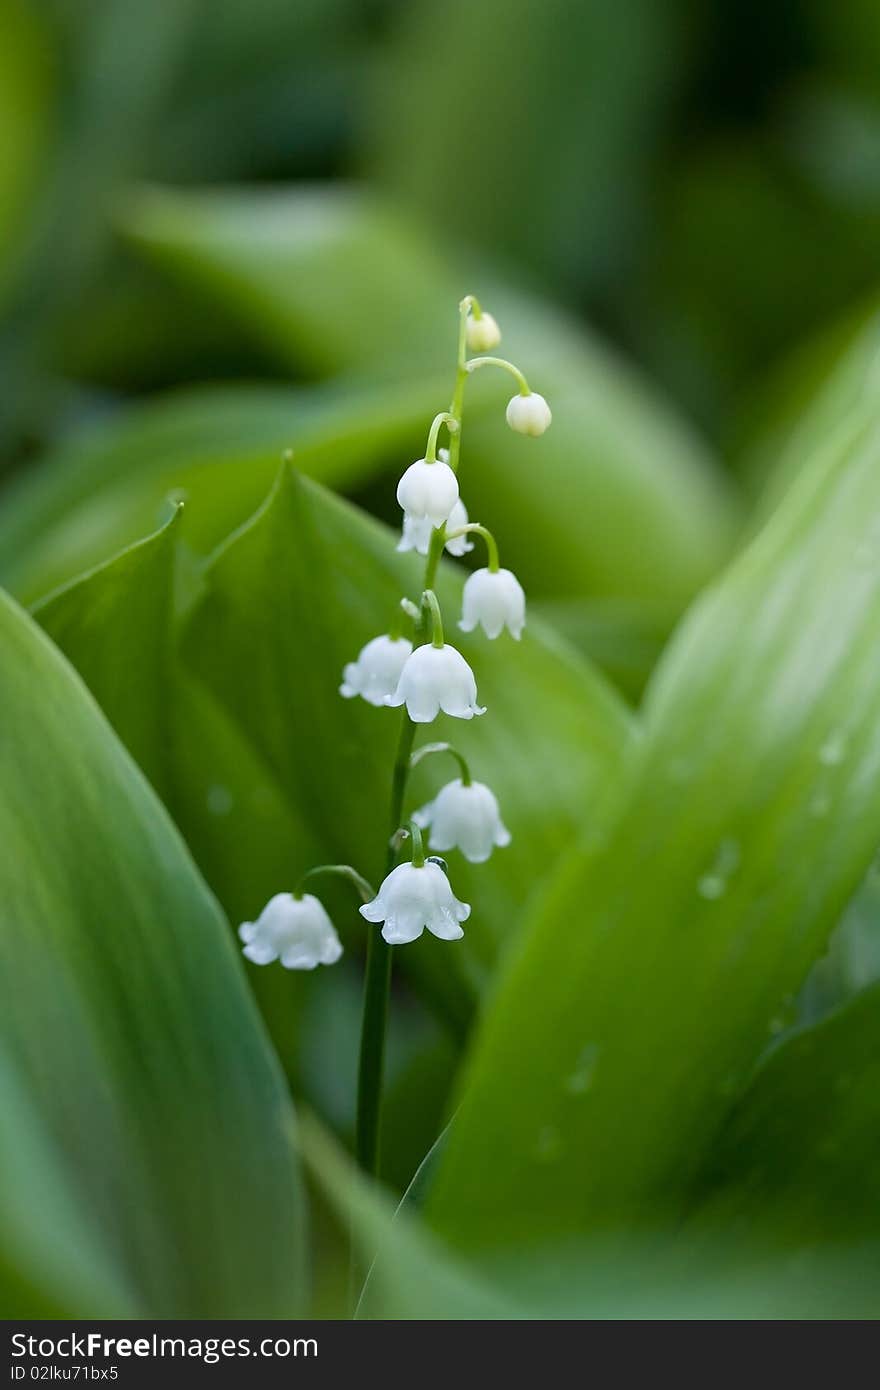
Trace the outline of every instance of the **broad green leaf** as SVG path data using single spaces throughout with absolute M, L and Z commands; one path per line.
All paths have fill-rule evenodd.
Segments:
M 274 350 L 286 365 L 327 374 L 357 369 L 375 372 L 388 360 L 421 368 L 454 368 L 456 306 L 462 294 L 452 270 L 415 227 L 375 199 L 339 183 L 291 188 L 188 190 L 149 187 L 133 192 L 121 211 L 120 227 L 132 244 L 175 275 L 236 310 L 251 335 Z M 446 352 L 442 327 L 452 315 Z
M 785 1024 L 786 1008 L 863 876 L 880 840 L 880 674 L 875 657 L 880 631 L 880 565 L 873 537 L 880 515 L 880 431 L 856 419 L 849 435 L 817 455 L 765 528 L 691 614 L 664 659 L 646 702 L 643 741 L 631 767 L 621 813 L 604 846 L 573 856 L 523 934 L 485 1019 L 462 1089 L 462 1101 L 430 1205 L 436 1228 L 464 1244 L 587 1230 L 619 1220 L 651 1219 L 659 1206 L 676 1208 L 765 1042 Z
M 469 386 L 463 450 L 463 494 L 472 514 L 499 531 L 505 558 L 535 593 L 593 593 L 666 600 L 680 607 L 718 567 L 727 551 L 738 511 L 733 495 L 707 448 L 635 374 L 567 316 L 501 282 L 471 257 L 438 253 L 435 240 L 368 194 L 342 187 L 276 192 L 226 191 L 203 193 L 150 189 L 132 200 L 123 226 L 137 246 L 177 276 L 238 311 L 247 329 L 275 346 L 281 361 L 330 373 L 369 368 L 407 379 L 437 372 L 446 374 L 433 409 L 446 406 L 454 363 L 458 301 L 465 290 L 476 290 L 497 315 L 504 331 L 504 352 L 523 367 L 533 387 L 549 397 L 554 411 L 554 426 L 539 442 L 513 435 L 503 424 L 503 405 L 512 393 L 508 378 L 489 382 L 484 371 Z
M 135 1317 L 144 1312 L 120 1263 L 108 1250 L 105 1233 L 90 1226 L 62 1151 L 50 1135 L 48 1123 L 36 1111 L 32 1099 L 5 1058 L 0 1058 L 0 1103 L 4 1120 L 0 1130 L 0 1171 L 4 1175 L 0 1196 L 0 1302 L 5 1317 Z
M 212 387 L 189 389 L 129 410 L 72 438 L 6 490 L 0 525 L 0 577 L 22 599 L 36 599 L 153 530 L 166 511 L 169 493 L 190 503 L 181 524 L 186 541 L 199 553 L 207 553 L 254 511 L 267 493 L 284 452 L 293 449 L 298 467 L 336 487 L 356 486 L 392 458 L 418 447 L 423 421 L 431 415 L 433 395 L 428 384 L 417 381 L 346 388 Z
M 77 1209 L 126 1279 L 119 1300 L 132 1298 L 146 1316 L 286 1316 L 302 1306 L 303 1217 L 295 1163 L 287 1136 L 290 1115 L 286 1094 L 219 911 L 168 818 L 70 667 L 26 616 L 6 598 L 0 601 L 0 632 L 4 653 L 0 684 L 0 836 L 6 852 L 0 864 L 0 942 L 2 993 L 0 1045 L 65 1172 Z M 40 1206 L 29 1213 L 35 1262 L 45 1241 Z M 86 1283 L 77 1317 L 94 1309 L 94 1299 Z
M 813 1248 L 824 1243 L 844 1248 L 879 1236 L 880 1212 L 880 988 L 873 985 L 823 1022 L 795 1033 L 769 1055 L 731 1115 L 703 1173 L 700 1197 L 691 1220 L 723 1220 L 734 1229 L 764 1228 L 781 1248 Z M 880 1309 L 880 1262 L 874 1272 L 875 1305 Z
M 174 532 L 179 524 L 179 507 L 162 530 L 43 600 L 33 609 L 35 618 L 75 666 L 127 748 L 156 791 L 164 797 L 169 785 L 169 709 L 167 697 L 172 636 L 170 622 L 174 576 Z
M 206 589 L 184 637 L 183 650 L 192 673 L 204 682 L 244 731 L 290 802 L 307 819 L 313 842 L 289 846 L 291 875 L 309 867 L 317 844 L 322 862 L 350 861 L 373 882 L 380 876 L 386 853 L 391 770 L 402 713 L 339 698 L 340 671 L 366 641 L 393 623 L 401 594 L 418 597 L 424 561 L 395 551 L 393 533 L 286 469 L 266 507 L 219 551 L 206 573 Z M 479 987 L 499 948 L 512 938 L 524 900 L 562 852 L 585 828 L 585 806 L 594 826 L 607 816 L 630 743 L 630 724 L 624 708 L 602 681 L 562 643 L 535 624 L 520 644 L 456 635 L 456 643 L 476 669 L 485 716 L 468 724 L 442 716 L 429 730 L 430 740 L 450 737 L 472 763 L 473 772 L 496 790 L 516 847 L 477 867 L 453 857 L 453 879 L 457 892 L 474 905 L 465 940 L 451 949 L 427 938 L 407 949 L 405 960 L 427 971 L 455 1010 L 462 986 Z M 412 774 L 408 811 L 429 800 L 456 773 L 435 758 Z M 444 566 L 438 587 L 451 633 L 460 604 L 462 570 Z
M 303 1126 L 303 1154 L 315 1184 L 328 1198 L 345 1230 L 352 1230 L 357 1253 L 370 1268 L 355 1313 L 361 1319 L 451 1318 L 562 1319 L 698 1319 L 874 1317 L 877 1310 L 878 1244 L 862 1237 L 845 1250 L 831 1243 L 790 1252 L 771 1242 L 761 1226 L 731 1235 L 716 1225 L 700 1231 L 657 1228 L 650 1233 L 584 1240 L 565 1238 L 537 1247 L 511 1243 L 494 1257 L 471 1261 L 441 1244 L 420 1218 L 417 1206 L 408 1197 L 396 1208 L 360 1174 L 310 1119 Z

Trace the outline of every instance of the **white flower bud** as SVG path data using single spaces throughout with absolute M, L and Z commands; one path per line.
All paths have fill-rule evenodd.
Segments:
M 343 681 L 338 691 L 345 699 L 360 696 L 373 706 L 383 706 L 386 702 L 386 698 L 396 690 L 400 676 L 406 661 L 412 651 L 412 643 L 407 639 L 383 635 L 373 639 L 362 648 L 355 662 L 346 664 L 343 671 Z
M 458 940 L 464 935 L 460 924 L 470 916 L 470 906 L 457 900 L 453 893 L 447 876 L 437 864 L 426 862 L 421 868 L 409 863 L 398 865 L 384 880 L 374 901 L 360 907 L 360 914 L 368 921 L 374 923 L 384 922 L 382 935 L 389 944 L 404 944 L 420 938 L 425 927 L 437 937 L 446 940 Z
M 483 312 L 479 319 L 469 314 L 466 324 L 466 340 L 468 349 L 474 352 L 482 353 L 489 351 L 498 345 L 501 340 L 501 334 L 497 322 L 491 314 Z
M 422 828 L 431 827 L 429 844 L 432 849 L 443 851 L 458 848 L 471 863 L 481 863 L 488 860 L 494 846 L 505 847 L 511 842 L 511 835 L 502 822 L 497 800 L 488 786 L 479 782 L 464 785 L 461 779 L 456 779 L 442 788 L 435 799 L 413 815 L 413 820 Z
M 476 704 L 477 690 L 473 672 L 463 656 L 453 647 L 448 644 L 438 648 L 428 644 L 415 649 L 405 663 L 395 692 L 384 703 L 396 707 L 405 704 L 411 721 L 418 723 L 428 723 L 435 719 L 440 710 L 454 717 L 466 719 L 485 713 L 485 709 Z
M 244 944 L 243 954 L 255 964 L 262 965 L 280 959 L 281 964 L 287 969 L 312 970 L 319 964 L 330 965 L 339 959 L 344 949 L 324 907 L 316 897 L 306 894 L 299 898 L 289 893 L 280 893 L 271 898 L 256 922 L 245 922 L 239 928 L 239 936 Z
M 462 616 L 459 626 L 464 632 L 471 632 L 479 624 L 490 639 L 497 638 L 506 625 L 514 638 L 519 640 L 525 623 L 525 595 L 521 585 L 511 571 L 502 568 L 495 572 L 483 567 L 472 573 L 466 581 L 463 593 Z
M 421 555 L 427 556 L 433 527 L 429 518 L 414 519 L 406 514 L 403 523 L 402 535 L 397 547 L 400 552 L 415 550 Z M 459 498 L 453 507 L 446 524 L 449 531 L 459 530 L 468 524 L 468 514 L 464 505 Z M 463 535 L 447 542 L 445 548 L 450 555 L 461 557 L 474 548 L 467 535 Z
M 517 395 L 512 398 L 507 406 L 506 415 L 507 422 L 514 431 L 532 436 L 539 436 L 548 429 L 552 421 L 551 410 L 545 398 L 536 392 L 525 395 Z
M 439 460 L 432 463 L 420 459 L 411 464 L 400 480 L 397 489 L 397 499 L 406 516 L 418 521 L 428 518 L 432 527 L 439 527 L 447 521 L 459 495 L 457 478 L 448 464 Z

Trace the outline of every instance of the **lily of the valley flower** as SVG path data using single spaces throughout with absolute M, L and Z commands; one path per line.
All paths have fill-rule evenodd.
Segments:
M 464 935 L 460 924 L 469 918 L 471 908 L 455 898 L 446 874 L 439 865 L 428 861 L 419 867 L 409 862 L 399 865 L 384 879 L 374 900 L 360 907 L 360 914 L 371 923 L 383 923 L 382 936 L 390 945 L 403 944 L 416 940 L 425 928 L 442 940 L 458 940 Z
M 395 692 L 386 699 L 385 704 L 396 707 L 405 704 L 410 718 L 414 723 L 428 723 L 434 720 L 441 710 L 451 716 L 468 720 L 485 712 L 485 708 L 477 705 L 476 681 L 470 666 L 457 649 L 449 645 L 435 646 L 429 644 L 417 647 L 406 660 Z
M 488 352 L 501 342 L 501 334 L 496 319 L 484 310 L 479 318 L 469 314 L 466 325 L 466 339 L 468 350 L 478 352 Z
M 255 964 L 262 965 L 278 960 L 287 969 L 312 970 L 319 964 L 330 965 L 340 958 L 343 948 L 327 912 L 317 898 L 309 894 L 297 897 L 289 893 L 281 893 L 272 897 L 255 922 L 245 922 L 239 928 L 239 936 L 244 944 L 243 954 Z
M 462 617 L 458 627 L 469 633 L 479 624 L 490 639 L 497 638 L 506 625 L 515 639 L 519 640 L 525 623 L 525 595 L 521 585 L 511 571 L 501 568 L 495 571 L 483 568 L 472 573 L 466 581 L 463 592 Z
M 544 433 L 549 427 L 552 421 L 552 414 L 546 399 L 538 393 L 531 392 L 525 395 L 520 394 L 513 397 L 507 406 L 506 415 L 507 422 L 512 429 L 525 435 L 538 436 Z
M 415 519 L 406 514 L 403 522 L 402 537 L 396 549 L 401 552 L 416 550 L 418 554 L 427 556 L 433 527 L 429 518 Z M 459 530 L 468 524 L 469 516 L 463 503 L 460 498 L 452 508 L 446 524 L 449 531 Z M 446 542 L 445 549 L 450 555 L 461 557 L 474 548 L 467 535 L 460 535 Z
M 397 499 L 406 517 L 415 521 L 426 520 L 435 528 L 445 524 L 459 496 L 458 482 L 455 474 L 447 463 L 441 460 L 430 461 L 420 459 L 411 464 L 400 479 L 397 490 Z
M 511 842 L 511 835 L 502 822 L 497 799 L 488 786 L 477 781 L 466 785 L 458 778 L 444 786 L 435 799 L 413 814 L 413 820 L 422 828 L 430 828 L 429 846 L 443 852 L 457 847 L 471 863 L 482 863 L 489 859 L 494 847 L 505 847 Z
M 355 662 L 347 663 L 343 671 L 343 681 L 339 689 L 342 696 L 348 698 L 359 696 L 375 707 L 384 705 L 388 696 L 395 692 L 403 668 L 412 651 L 412 644 L 408 639 L 383 635 L 373 639 L 362 648 Z

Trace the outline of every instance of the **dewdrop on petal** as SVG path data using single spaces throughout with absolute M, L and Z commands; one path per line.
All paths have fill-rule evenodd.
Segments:
M 345 698 L 360 696 L 373 706 L 383 706 L 388 696 L 395 692 L 405 663 L 412 651 L 412 644 L 408 639 L 383 635 L 373 639 L 362 648 L 355 662 L 347 663 L 343 671 L 343 680 L 338 692 Z
M 450 716 L 469 720 L 475 716 L 485 714 L 485 708 L 477 705 L 476 681 L 470 666 L 458 650 L 448 644 L 438 647 L 428 644 L 416 648 L 408 658 L 402 670 L 396 691 L 386 699 L 385 704 L 396 707 L 405 704 L 410 718 L 414 723 L 428 723 L 434 720 L 441 710 Z
M 401 478 L 397 488 L 397 499 L 406 517 L 416 521 L 427 519 L 434 529 L 446 523 L 459 496 L 457 479 L 448 463 L 439 460 L 430 463 L 421 458 L 409 466 Z
M 511 835 L 502 822 L 497 800 L 488 786 L 479 782 L 472 782 L 466 786 L 460 778 L 445 785 L 434 800 L 413 814 L 412 818 L 420 828 L 430 828 L 429 846 L 443 852 L 457 847 L 469 862 L 482 863 L 489 859 L 494 847 L 506 847 L 511 842 Z
M 462 631 L 471 632 L 479 624 L 489 639 L 498 638 L 505 625 L 516 640 L 520 639 L 525 622 L 526 599 L 522 587 L 511 571 L 502 568 L 495 571 L 483 568 L 472 573 L 466 581 L 463 592 L 462 615 L 459 626 Z
M 536 392 L 524 395 L 520 394 L 513 397 L 508 404 L 506 412 L 507 423 L 514 431 L 531 436 L 540 436 L 548 429 L 552 421 L 551 410 L 545 398 Z
M 391 945 L 406 944 L 419 938 L 426 927 L 435 936 L 444 940 L 456 940 L 464 936 L 461 924 L 469 917 L 471 909 L 455 897 L 446 874 L 441 867 L 429 860 L 419 867 L 409 862 L 399 865 L 384 879 L 374 900 L 360 907 L 360 914 L 371 923 L 383 923 L 382 936 Z
M 480 353 L 488 352 L 499 344 L 501 340 L 501 333 L 496 320 L 492 315 L 484 311 L 479 318 L 469 314 L 466 325 L 466 339 L 468 350 Z
M 255 964 L 262 965 L 278 960 L 286 969 L 311 970 L 320 964 L 327 965 L 335 963 L 343 953 L 341 942 L 325 909 L 317 898 L 309 894 L 297 897 L 289 893 L 281 893 L 272 897 L 256 921 L 243 923 L 237 931 L 243 944 L 243 954 Z

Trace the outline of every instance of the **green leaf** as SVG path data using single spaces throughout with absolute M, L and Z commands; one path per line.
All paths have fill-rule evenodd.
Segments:
M 504 329 L 504 352 L 523 367 L 533 388 L 549 396 L 554 412 L 553 428 L 538 442 L 514 435 L 503 426 L 503 405 L 512 392 L 507 378 L 490 383 L 484 371 L 469 386 L 463 452 L 463 494 L 470 511 L 499 532 L 507 562 L 534 593 L 565 594 L 586 592 L 665 600 L 680 607 L 722 563 L 739 510 L 729 487 L 706 447 L 651 390 L 592 336 L 557 311 L 516 291 L 467 257 L 437 252 L 435 240 L 362 191 L 336 187 L 318 190 L 187 192 L 152 189 L 133 199 L 123 225 L 138 246 L 182 279 L 238 311 L 245 326 L 275 347 L 280 360 L 330 373 L 382 368 L 405 379 L 440 372 L 449 383 L 436 395 L 434 409 L 445 405 L 454 365 L 457 302 L 466 289 L 477 289 Z
M 462 1089 L 462 1102 L 430 1205 L 437 1228 L 463 1244 L 577 1231 L 675 1209 L 763 1046 L 784 1025 L 786 1008 L 864 874 L 880 839 L 880 680 L 875 656 L 880 630 L 877 547 L 871 540 L 880 517 L 880 432 L 856 419 L 849 433 L 816 457 L 763 531 L 683 624 L 649 692 L 643 730 L 618 821 L 603 847 L 573 857 L 524 932 L 486 1017 Z
M 0 1101 L 4 1122 L 0 1130 L 0 1172 L 4 1176 L 0 1196 L 0 1294 L 5 1317 L 109 1317 L 130 1318 L 143 1311 L 120 1263 L 110 1250 L 104 1233 L 90 1226 L 62 1151 L 49 1132 L 48 1124 L 36 1111 L 33 1100 L 5 1056 L 0 1058 Z
M 799 1031 L 773 1051 L 732 1113 L 702 1176 L 702 1189 L 690 1220 L 723 1220 L 730 1230 L 760 1229 L 780 1248 L 844 1247 L 880 1237 L 880 1156 L 876 1146 L 880 1120 L 880 988 L 872 987 L 821 1024 Z
M 174 533 L 179 524 L 180 508 L 159 532 L 36 604 L 33 616 L 75 666 L 126 747 L 159 794 L 165 798 L 169 784 L 169 713 L 167 697 L 171 656 L 171 622 L 174 574 Z
M 730 1117 L 705 1169 L 701 1199 L 691 1220 L 722 1222 L 734 1230 L 760 1229 L 780 1247 L 797 1249 L 828 1245 L 843 1248 L 880 1237 L 880 1155 L 876 1139 L 880 1128 L 880 988 L 873 986 L 819 1025 L 797 1032 L 770 1054 Z M 880 1305 L 875 1273 L 875 1298 Z
M 356 1317 L 369 1320 L 456 1319 L 471 1320 L 508 1319 L 523 1315 L 515 1306 L 460 1263 L 436 1241 L 426 1229 L 395 1210 L 390 1200 L 364 1177 L 316 1122 L 306 1115 L 301 1124 L 301 1150 L 314 1182 L 320 1188 L 346 1228 L 351 1229 L 358 1254 L 367 1266 L 372 1265 L 376 1252 L 380 1252 Z
M 150 187 L 133 192 L 121 211 L 120 228 L 136 248 L 189 284 L 233 308 L 250 334 L 274 351 L 284 364 L 326 374 L 376 368 L 385 358 L 416 367 L 454 370 L 456 306 L 462 294 L 451 268 L 428 246 L 420 231 L 377 200 L 342 184 L 286 189 L 224 188 L 200 191 Z M 447 352 L 437 338 L 439 327 L 452 311 L 452 328 Z
M 370 477 L 388 458 L 417 447 L 423 422 L 432 413 L 433 389 L 423 381 L 292 390 L 280 387 L 195 387 L 125 411 L 119 417 L 75 435 L 6 490 L 0 526 L 0 574 L 4 583 L 27 601 L 38 598 L 153 530 L 167 511 L 167 494 L 189 502 L 182 527 L 187 543 L 205 555 L 257 508 L 271 486 L 284 451 L 293 449 L 298 467 L 336 487 L 352 486 Z
M 25 615 L 6 599 L 0 600 L 0 636 L 5 654 L 0 677 L 0 838 L 6 850 L 0 864 L 1 1048 L 41 1123 L 83 1219 L 124 1277 L 119 1304 L 131 1298 L 148 1317 L 290 1316 L 301 1306 L 303 1223 L 296 1165 L 287 1134 L 291 1115 L 280 1075 L 247 991 L 222 917 L 160 805 L 71 669 Z M 22 1213 L 35 1265 L 39 1265 L 52 1209 L 38 1203 Z M 87 1280 L 69 1315 L 84 1316 L 95 1308 L 93 1285 Z
M 317 851 L 322 862 L 349 861 L 372 882 L 381 876 L 390 829 L 386 821 L 391 771 L 402 713 L 339 698 L 341 670 L 366 641 L 395 621 L 401 594 L 418 597 L 424 561 L 395 551 L 392 532 L 287 470 L 263 510 L 219 551 L 206 573 L 207 587 L 184 636 L 183 651 L 190 668 L 234 717 L 298 814 L 307 817 L 312 841 L 288 847 L 291 879 L 309 865 Z M 579 837 L 586 805 L 594 825 L 605 815 L 630 743 L 630 724 L 624 708 L 596 674 L 536 623 L 515 651 L 506 637 L 494 643 L 456 633 L 456 642 L 477 671 L 481 699 L 490 714 L 468 725 L 442 717 L 430 733 L 450 737 L 497 793 L 516 847 L 477 867 L 454 858 L 455 890 L 475 905 L 465 939 L 458 947 L 440 948 L 431 938 L 408 948 L 404 958 L 428 971 L 454 1011 L 460 1010 L 460 990 L 479 988 L 497 952 L 513 935 L 524 900 L 569 843 Z M 408 808 L 426 803 L 455 770 L 436 758 L 413 772 Z M 462 570 L 444 565 L 437 588 L 449 622 L 460 606 Z M 511 750 L 528 745 L 529 760 L 511 756 Z M 534 768 L 540 768 L 542 795 L 535 797 Z

